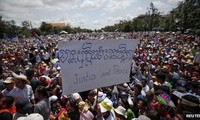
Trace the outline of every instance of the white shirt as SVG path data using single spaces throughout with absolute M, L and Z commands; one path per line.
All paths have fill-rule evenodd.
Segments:
M 141 89 L 146 93 L 150 90 L 149 86 L 147 84 L 146 86 Z
M 148 85 L 150 89 L 153 88 L 153 82 L 154 84 L 153 80 L 150 80 L 148 84 Z
M 18 99 L 25 98 L 26 99 L 33 100 L 35 98 L 34 95 L 32 88 L 30 85 L 24 85 L 26 86 L 22 89 L 20 89 L 16 87 L 12 90 L 11 89 L 10 93 L 7 95 L 12 96 Z
M 132 65 L 132 70 L 131 68 L 132 72 L 132 73 L 136 73 L 136 70 L 137 66 L 135 62 L 133 62 Z
M 42 54 L 42 56 L 44 60 L 48 60 L 50 58 L 50 54 L 47 52 L 46 52 Z
M 144 96 L 146 96 L 146 93 L 142 90 L 141 89 L 141 94 Z
M 195 64 L 196 63 L 200 63 L 200 52 L 196 52 L 194 59 Z

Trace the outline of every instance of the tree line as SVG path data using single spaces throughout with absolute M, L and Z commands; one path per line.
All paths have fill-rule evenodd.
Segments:
M 33 28 L 31 22 L 29 21 L 23 21 L 21 24 L 21 26 L 17 26 L 15 21 L 14 20 L 8 21 L 3 20 L 1 16 L 0 17 L 0 38 L 10 37 L 11 38 L 18 36 L 20 38 L 25 37 L 29 37 L 33 36 L 33 33 L 36 33 L 38 35 L 45 35 L 54 34 L 58 34 L 62 31 L 67 31 L 69 33 L 73 33 L 88 32 L 92 32 L 92 30 L 78 27 L 75 27 L 73 28 L 69 25 L 68 24 L 62 27 L 52 26 L 51 24 L 44 22 L 42 22 L 39 28 Z
M 179 2 L 176 8 L 172 9 L 168 14 L 164 15 L 162 15 L 156 7 L 155 7 L 153 3 L 150 3 L 149 8 L 146 13 L 143 14 L 131 20 L 122 20 L 118 23 L 110 26 L 105 26 L 105 27 L 98 30 L 82 29 L 84 28 L 76 27 L 72 27 L 68 24 L 63 27 L 54 27 L 49 24 L 50 23 L 42 22 L 39 28 L 33 28 L 31 22 L 29 21 L 23 21 L 21 26 L 17 26 L 15 21 L 14 20 L 8 21 L 3 20 L 1 16 L 0 19 L 0 37 L 2 38 L 6 36 L 13 36 L 24 37 L 22 36 L 30 37 L 32 34 L 32 32 L 36 32 L 39 35 L 55 34 L 59 34 L 63 30 L 68 32 L 69 33 L 90 32 L 99 32 L 103 31 L 108 32 L 113 32 L 118 31 L 122 32 L 145 31 L 179 31 L 183 33 L 187 32 L 188 33 L 200 35 L 200 0 L 186 0 Z
M 190 32 L 190 33 L 200 35 L 200 0 L 184 0 L 186 1 L 179 2 L 178 6 L 169 12 L 169 14 L 163 15 L 161 15 L 159 11 L 153 4 L 154 3 L 150 3 L 150 7 L 148 11 L 144 14 L 132 19 L 133 20 L 122 20 L 118 23 L 114 25 L 110 26 L 107 26 L 102 29 L 105 31 L 112 31 L 116 30 L 124 32 L 137 31 L 180 31 L 181 33 Z

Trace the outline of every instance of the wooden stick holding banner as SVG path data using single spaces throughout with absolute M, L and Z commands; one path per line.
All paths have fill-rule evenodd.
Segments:
M 97 114 L 96 117 L 98 118 L 102 116 L 101 110 L 99 104 L 98 106 L 99 102 L 98 104 L 98 98 L 99 88 L 97 88 L 97 96 L 95 100 L 95 104 L 94 109 L 95 110 Z
M 97 87 L 97 93 L 96 102 L 96 106 L 98 103 L 98 97 L 99 89 Z
M 96 98 L 92 106 L 92 109 L 95 110 L 97 109 L 98 101 L 98 95 L 99 89 L 97 87 Z

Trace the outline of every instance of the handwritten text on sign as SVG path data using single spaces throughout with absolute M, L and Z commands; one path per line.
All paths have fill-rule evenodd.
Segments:
M 62 76 L 63 88 L 65 94 L 83 91 L 87 90 L 121 83 L 129 81 L 129 76 L 132 57 L 135 48 L 136 48 L 138 41 L 136 40 L 116 40 L 90 41 L 87 40 L 83 41 L 77 41 L 59 42 L 59 58 L 62 72 Z

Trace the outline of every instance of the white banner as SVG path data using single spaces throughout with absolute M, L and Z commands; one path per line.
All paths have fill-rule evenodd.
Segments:
M 138 40 L 132 40 L 89 40 L 75 41 L 77 40 L 71 41 L 59 42 L 58 46 L 59 48 L 59 61 L 60 63 L 62 76 L 63 92 L 65 95 L 71 93 L 84 91 L 97 88 L 128 82 L 129 80 L 129 76 L 133 54 L 139 42 Z

